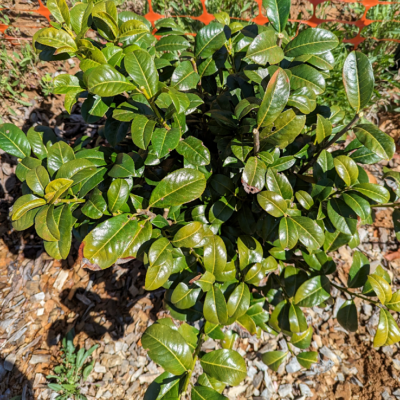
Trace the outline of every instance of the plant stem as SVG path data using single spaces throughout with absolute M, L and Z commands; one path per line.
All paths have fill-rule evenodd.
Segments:
M 316 161 L 323 150 L 327 149 L 333 144 L 344 134 L 349 130 L 358 122 L 360 118 L 360 114 L 356 114 L 352 121 L 332 138 L 332 139 L 328 141 L 327 138 L 321 143 L 320 149 L 314 157 L 305 165 L 300 169 L 299 174 L 306 172 L 309 168 L 313 166 Z
M 369 302 L 375 305 L 379 305 L 381 303 L 371 300 L 368 298 L 357 293 L 354 293 L 343 287 L 335 284 L 336 283 L 331 282 L 331 285 L 340 290 L 352 296 L 354 296 Z
M 400 202 L 395 202 L 391 203 L 383 204 L 371 205 L 371 208 L 388 208 L 392 207 L 395 208 L 399 206 L 400 206 Z
M 166 130 L 167 128 L 168 132 L 171 128 L 169 126 L 162 117 L 158 109 L 151 99 L 146 90 L 145 87 L 141 86 L 140 89 L 146 98 L 150 105 L 153 111 L 156 115 L 158 119 L 159 123 L 163 125 Z
M 193 355 L 193 363 L 191 369 L 189 370 L 187 375 L 183 386 L 183 391 L 180 393 L 183 395 L 186 393 L 195 367 L 195 365 L 198 359 L 198 356 L 200 352 L 204 339 L 204 325 L 200 330 L 198 343 Z
M 58 203 L 62 203 L 66 204 L 75 203 L 85 203 L 86 200 L 84 199 L 79 199 L 75 198 L 77 199 L 59 199 L 55 202 Z
M 282 43 L 284 36 L 282 33 L 279 33 L 278 36 L 277 46 L 280 47 L 282 46 Z
M 259 131 L 258 129 L 254 129 L 253 131 L 254 143 L 254 155 L 255 157 L 258 153 L 260 149 Z

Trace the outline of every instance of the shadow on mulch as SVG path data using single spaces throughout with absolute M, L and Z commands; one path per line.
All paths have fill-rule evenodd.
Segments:
M 151 302 L 153 306 L 146 306 L 142 311 L 147 314 L 150 319 L 157 320 L 156 315 L 161 309 L 165 290 L 161 289 L 151 293 L 138 289 L 144 285 L 145 269 L 139 261 L 135 260 L 119 266 L 102 271 L 92 272 L 86 290 L 81 288 L 75 291 L 71 289 L 65 289 L 60 295 L 60 300 L 63 305 L 68 308 L 69 312 L 66 318 L 55 321 L 49 330 L 47 341 L 49 346 L 55 345 L 70 329 L 74 328 L 76 333 L 84 332 L 89 337 L 96 340 L 102 339 L 107 332 L 115 341 L 125 336 L 127 327 L 134 323 L 136 313 L 133 309 L 138 302 L 146 296 Z
M 14 365 L 11 371 L 7 369 L 11 369 L 11 365 L 6 362 L 5 359 L 0 356 L 0 400 L 12 400 L 10 399 L 19 400 L 34 400 L 33 385 L 31 381 Z

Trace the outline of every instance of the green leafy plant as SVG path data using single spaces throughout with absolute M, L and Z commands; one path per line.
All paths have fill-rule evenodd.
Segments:
M 27 101 L 29 97 L 22 91 L 28 87 L 32 80 L 32 75 L 38 75 L 37 69 L 38 57 L 31 45 L 28 43 L 19 49 L 19 52 L 13 51 L 12 53 L 7 51 L 6 47 L 3 45 L 0 51 L 0 96 L 12 102 L 15 102 L 27 106 L 31 106 L 31 103 Z
M 81 71 L 75 75 L 61 74 L 54 79 L 55 94 L 65 94 L 65 107 L 69 113 L 74 102 L 82 98 L 82 116 L 87 122 L 105 121 L 98 137 L 83 137 L 70 146 L 45 127 L 33 127 L 25 134 L 10 123 L 0 126 L 0 148 L 20 159 L 16 172 L 22 183 L 23 196 L 14 203 L 10 216 L 15 230 L 25 230 L 34 224 L 48 254 L 58 259 L 69 256 L 73 234 L 86 263 L 103 270 L 122 258 L 139 258 L 146 268 L 145 288 L 151 290 L 165 288 L 164 306 L 173 319 L 161 319 L 145 331 L 141 342 L 151 358 L 166 370 L 150 385 L 145 400 L 176 398 L 191 390 L 192 399 L 222 399 L 225 385 L 238 385 L 246 376 L 246 362 L 232 347 L 237 337 L 234 322 L 253 334 L 282 332 L 287 339 L 289 351 L 265 352 L 262 360 L 275 371 L 296 349 L 298 362 L 306 369 L 318 360 L 318 352 L 308 351 L 314 329 L 307 322 L 302 308 L 332 304 L 332 286 L 350 298 L 339 310 L 338 321 L 349 331 L 357 330 L 357 310 L 353 300 L 356 296 L 381 306 L 380 321 L 374 344 L 380 346 L 400 341 L 400 331 L 390 311 L 399 311 L 398 292 L 392 294 L 390 276 L 381 266 L 371 275 L 368 259 L 356 250 L 347 287 L 335 283 L 336 264 L 329 254 L 346 244 L 355 249 L 359 243 L 358 226 L 372 222 L 372 209 L 378 205 L 397 206 L 397 193 L 370 181 L 362 165 L 392 159 L 395 149 L 394 140 L 363 118 L 363 110 L 368 104 L 374 88 L 373 70 L 366 55 L 352 51 L 344 61 L 343 80 L 352 113 L 351 122 L 343 124 L 344 110 L 316 105 L 325 96 L 326 80 L 335 64 L 332 52 L 340 43 L 336 35 L 324 29 L 305 29 L 292 39 L 285 33 L 290 1 L 268 2 L 269 26 L 231 21 L 227 13 L 215 14 L 216 20 L 198 31 L 193 44 L 171 18 L 155 22 L 156 39 L 150 22 L 131 12 L 118 12 L 113 1 L 77 3 L 70 11 L 63 0 L 52 0 L 47 3 L 58 22 L 35 33 L 34 44 L 43 60 L 79 58 Z M 205 354 L 200 348 L 208 337 L 220 340 L 220 349 Z M 204 371 L 195 384 L 191 376 L 198 360 Z M 356 138 L 346 147 L 332 147 L 344 140 L 351 130 Z M 98 33 L 98 40 L 85 36 L 90 28 Z
M 87 352 L 84 347 L 77 352 L 73 344 L 74 334 L 74 330 L 70 330 L 62 342 L 62 363 L 54 368 L 54 375 L 48 375 L 47 380 L 56 380 L 58 383 L 49 383 L 48 387 L 60 394 L 55 399 L 62 400 L 72 399 L 83 400 L 87 400 L 86 396 L 81 394 L 81 388 L 93 369 L 94 360 L 88 364 L 87 360 L 92 354 L 97 349 L 98 345 L 94 345 Z

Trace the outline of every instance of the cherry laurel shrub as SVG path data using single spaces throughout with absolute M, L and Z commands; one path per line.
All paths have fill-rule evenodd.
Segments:
M 94 138 L 85 136 L 71 144 L 57 137 L 49 127 L 35 126 L 26 133 L 9 123 L 0 126 L 0 148 L 19 159 L 16 175 L 22 182 L 22 195 L 15 203 L 9 216 L 16 231 L 34 226 L 50 256 L 63 260 L 69 255 L 73 233 L 87 261 L 103 269 L 126 257 L 142 259 L 146 268 L 145 288 L 150 291 L 165 288 L 164 305 L 174 319 L 162 318 L 146 330 L 141 341 L 150 358 L 166 370 L 150 386 L 145 399 L 176 399 L 191 390 L 191 399 L 222 399 L 225 385 L 237 385 L 247 376 L 244 358 L 232 349 L 238 334 L 226 326 L 237 323 L 252 335 L 283 333 L 290 350 L 266 352 L 262 360 L 275 371 L 291 355 L 306 369 L 318 360 L 318 352 L 308 351 L 313 333 L 303 313 L 303 308 L 332 305 L 331 289 L 343 291 L 347 299 L 337 314 L 338 322 L 348 331 L 358 330 L 356 296 L 380 306 L 380 319 L 373 346 L 390 345 L 400 340 L 400 331 L 390 311 L 400 311 L 400 291 L 392 293 L 390 275 L 380 266 L 371 275 L 369 261 L 361 251 L 355 251 L 346 288 L 332 280 L 337 268 L 329 253 L 344 245 L 359 246 L 358 226 L 372 223 L 372 207 L 397 200 L 397 195 L 384 186 L 370 183 L 363 165 L 391 159 L 395 150 L 394 140 L 362 117 L 374 88 L 374 79 L 370 62 L 364 54 L 351 51 L 344 65 L 343 78 L 348 100 L 355 114 L 350 124 L 343 125 L 344 112 L 336 107 L 317 106 L 317 96 L 324 96 L 325 82 L 335 62 L 331 52 L 338 44 L 336 35 L 326 30 L 308 28 L 291 39 L 284 31 L 289 14 L 290 0 L 268 1 L 268 26 L 232 21 L 226 13 L 215 14 L 215 20 L 191 38 L 170 17 L 156 22 L 155 27 L 134 12 L 118 12 L 113 1 L 77 3 L 69 10 L 64 0 L 48 0 L 48 5 L 57 22 L 35 33 L 33 44 L 43 60 L 79 59 L 81 71 L 74 75 L 62 74 L 54 79 L 54 94 L 64 94 L 67 112 L 80 97 L 83 101 L 81 112 L 88 124 L 106 117 L 105 124 Z M 220 349 L 205 354 L 201 351 L 202 343 L 209 337 L 220 341 Z M 198 359 L 203 370 L 196 383 L 190 381 Z M 345 147 L 342 143 L 352 131 L 354 139 Z

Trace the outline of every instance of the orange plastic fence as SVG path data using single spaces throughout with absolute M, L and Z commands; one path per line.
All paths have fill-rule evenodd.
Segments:
M 290 19 L 291 22 L 297 22 L 308 25 L 312 27 L 316 27 L 323 23 L 331 23 L 333 22 L 350 25 L 354 25 L 358 28 L 358 32 L 356 36 L 352 38 L 343 40 L 346 42 L 351 43 L 356 47 L 367 38 L 361 36 L 361 32 L 363 28 L 375 22 L 382 22 L 382 21 L 367 19 L 367 12 L 373 7 L 379 5 L 393 5 L 398 3 L 388 1 L 370 0 L 363 0 L 359 1 L 351 0 L 339 0 L 345 3 L 358 3 L 364 6 L 365 10 L 361 18 L 356 21 L 348 21 L 332 19 L 319 19 L 315 14 L 317 6 L 329 0 L 308 0 L 313 6 L 313 13 L 311 18 L 307 20 L 302 20 Z M 193 20 L 197 20 L 207 25 L 214 19 L 214 16 L 207 11 L 205 0 L 201 0 L 203 12 L 200 16 L 192 16 L 180 15 L 175 17 L 189 18 Z M 31 12 L 36 13 L 44 17 L 50 22 L 50 13 L 47 7 L 43 4 L 42 0 L 38 0 L 39 8 L 31 10 L 21 10 L 21 12 Z M 257 3 L 259 11 L 257 16 L 250 20 L 258 24 L 264 24 L 268 22 L 268 18 L 263 13 L 263 9 L 262 0 L 253 0 Z M 153 11 L 152 0 L 147 0 L 149 12 L 144 17 L 153 24 L 158 20 L 166 17 Z M 0 22 L 0 31 L 7 40 L 15 41 L 17 38 L 6 35 L 5 31 L 9 26 Z M 400 39 L 393 39 L 371 38 L 378 41 L 392 41 L 400 43 Z M 392 21 L 399 23 L 400 21 Z

